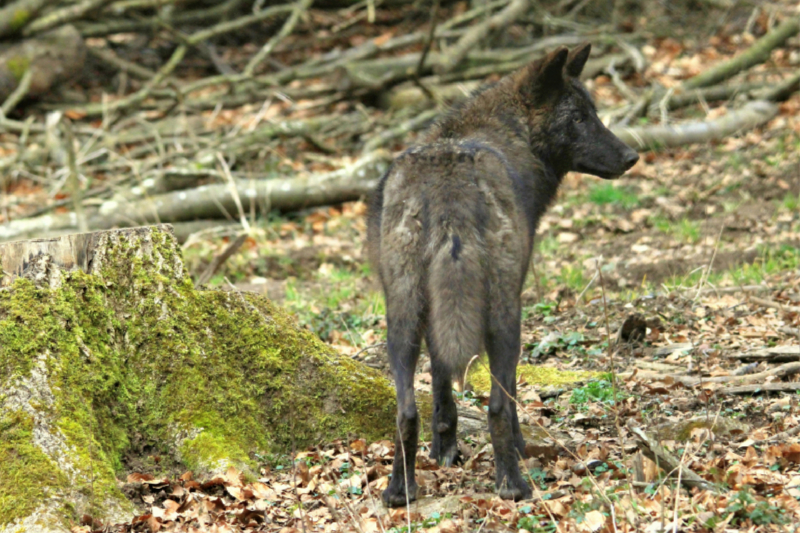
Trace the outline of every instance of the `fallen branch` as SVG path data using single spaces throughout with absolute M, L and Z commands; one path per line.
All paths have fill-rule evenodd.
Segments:
M 756 394 L 772 392 L 791 392 L 800 391 L 800 382 L 789 382 L 787 383 L 776 383 L 749 385 L 730 387 L 725 388 L 714 391 L 716 395 L 735 395 Z
M 772 50 L 782 45 L 800 31 L 800 17 L 795 16 L 787 20 L 758 40 L 746 51 L 730 60 L 719 64 L 688 80 L 682 84 L 684 89 L 691 89 L 710 86 L 730 78 L 740 72 L 769 59 Z
M 800 307 L 782 304 L 774 301 L 750 296 L 748 299 L 750 302 L 766 308 L 772 308 L 777 309 L 784 312 L 800 312 Z
M 631 128 L 625 127 L 615 127 L 611 130 L 624 142 L 633 148 L 639 150 L 645 150 L 663 147 L 675 147 L 690 144 L 720 140 L 737 132 L 754 128 L 765 123 L 777 115 L 778 111 L 778 106 L 770 102 L 759 100 L 748 103 L 740 109 L 730 111 L 725 115 L 714 120 L 697 122 L 689 122 L 673 125 L 657 125 Z
M 343 169 L 327 173 L 281 179 L 253 180 L 236 180 L 236 193 L 244 203 L 252 205 L 261 212 L 277 211 L 294 211 L 302 208 L 334 204 L 362 198 L 372 190 L 387 167 L 391 158 L 388 152 L 380 150 L 369 154 Z M 171 222 L 219 218 L 237 212 L 236 201 L 228 184 L 212 184 L 193 189 L 172 192 L 125 204 L 114 201 L 105 202 L 99 210 L 91 215 L 87 213 L 87 223 L 90 230 L 135 226 L 148 221 Z M 76 228 L 77 218 L 73 212 L 68 214 L 16 220 L 0 226 L 0 241 L 16 240 L 33 236 L 58 234 Z
M 633 425 L 633 419 L 629 419 L 627 426 L 633 434 L 642 453 L 659 466 L 663 470 L 673 477 L 679 477 L 682 484 L 689 488 L 697 488 L 715 493 L 721 492 L 714 484 L 704 479 L 684 465 L 675 457 L 659 444 L 656 439 L 646 434 L 644 430 Z
M 668 378 L 680 383 L 687 387 L 695 387 L 700 385 L 725 383 L 734 382 L 745 384 L 753 382 L 764 382 L 766 378 L 775 377 L 782 377 L 800 372 L 800 362 L 791 362 L 766 371 L 753 374 L 737 376 L 735 375 L 707 377 L 701 377 L 687 376 L 673 373 L 667 374 L 660 374 L 649 372 L 639 372 L 636 377 L 660 380 Z
M 784 333 L 788 335 L 792 335 L 798 337 L 799 340 L 800 338 L 800 328 L 794 328 L 786 326 L 782 327 L 779 327 L 778 330 L 779 332 Z
M 758 362 L 762 361 L 773 362 L 785 362 L 800 361 L 800 346 L 776 346 L 759 350 L 755 352 L 730 355 L 729 358 L 747 362 Z

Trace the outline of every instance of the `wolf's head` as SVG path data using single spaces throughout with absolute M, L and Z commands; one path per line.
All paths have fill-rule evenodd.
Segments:
M 519 71 L 515 79 L 515 88 L 527 112 L 533 150 L 540 157 L 551 164 L 559 174 L 574 171 L 590 174 L 606 179 L 614 179 L 625 173 L 638 161 L 638 154 L 626 145 L 601 123 L 589 93 L 578 79 L 589 56 L 591 45 L 585 44 L 569 52 L 564 46 Z

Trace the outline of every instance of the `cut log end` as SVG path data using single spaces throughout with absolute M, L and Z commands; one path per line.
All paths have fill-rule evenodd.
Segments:
M 91 274 L 98 272 L 103 263 L 104 249 L 108 242 L 123 239 L 130 240 L 134 239 L 141 243 L 140 253 L 144 255 L 153 255 L 153 232 L 165 232 L 172 236 L 173 232 L 171 225 L 157 225 L 59 236 L 52 238 L 0 243 L 0 287 L 10 286 L 17 278 L 25 278 L 37 284 L 56 288 L 60 285 L 63 273 L 78 270 Z

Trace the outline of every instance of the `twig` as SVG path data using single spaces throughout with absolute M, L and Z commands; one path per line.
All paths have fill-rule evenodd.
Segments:
M 33 76 L 33 69 L 29 67 L 25 72 L 14 90 L 6 99 L 0 108 L 3 116 L 7 116 L 27 94 L 30 88 Z
M 242 245 L 246 240 L 249 233 L 243 232 L 224 249 L 222 253 L 215 257 L 208 266 L 197 279 L 196 286 L 203 286 L 216 274 L 223 265 Z
M 445 73 L 454 70 L 465 58 L 469 51 L 483 41 L 489 34 L 497 29 L 506 27 L 528 10 L 529 6 L 529 0 L 513 0 L 506 8 L 473 27 L 463 35 L 442 60 L 440 67 L 441 72 Z
M 289 35 L 294 29 L 302 14 L 307 11 L 313 3 L 313 0 L 298 0 L 290 16 L 286 21 L 279 32 L 272 37 L 248 63 L 243 72 L 244 75 L 249 77 L 253 75 L 256 69 L 272 52 L 282 39 Z
M 714 485 L 700 477 L 700 476 L 683 465 L 680 460 L 674 457 L 653 438 L 648 435 L 641 428 L 634 426 L 634 418 L 628 420 L 628 428 L 636 438 L 643 453 L 649 458 L 658 464 L 661 469 L 667 472 L 673 471 L 679 472 L 681 483 L 690 488 L 697 487 L 715 493 L 719 493 L 719 489 Z
M 800 433 L 800 425 L 793 428 L 777 434 L 765 440 L 759 442 L 777 442 L 787 437 L 794 436 Z
M 68 162 L 69 175 L 68 179 L 69 187 L 79 231 L 83 233 L 88 232 L 88 226 L 82 203 L 82 192 L 80 182 L 80 177 L 77 164 L 77 159 L 74 145 L 75 141 L 70 125 L 62 120 L 61 127 L 65 137 L 64 142 L 66 146 L 66 150 Z
M 217 153 L 217 159 L 220 164 L 227 183 L 229 192 L 234 201 L 239 213 L 241 223 L 245 233 L 250 233 L 250 226 L 244 211 L 240 196 L 228 164 L 225 160 L 221 153 Z
M 702 293 L 703 287 L 709 278 L 718 249 L 722 234 L 725 228 L 723 223 L 720 229 L 715 245 L 712 255 L 707 268 L 701 277 L 699 285 L 693 301 L 696 302 Z
M 783 101 L 787 99 L 800 88 L 800 72 L 796 72 L 793 76 L 791 76 L 778 85 L 771 89 L 769 89 L 760 94 L 759 97 L 770 101 Z
M 373 344 L 365 347 L 357 352 L 353 355 L 350 357 L 354 359 L 356 358 L 362 353 L 371 349 L 383 346 L 387 345 L 386 344 L 386 342 L 381 342 L 379 343 Z
M 362 152 L 364 154 L 370 153 L 411 132 L 416 131 L 425 127 L 435 118 L 441 113 L 438 109 L 432 109 L 423 112 L 413 118 L 380 133 L 370 138 L 364 145 Z
M 420 79 L 422 75 L 426 59 L 430 51 L 436 29 L 437 19 L 440 2 L 440 0 L 433 0 L 430 15 L 430 28 L 423 45 L 423 49 L 418 62 L 417 67 L 412 78 L 415 85 L 421 90 L 429 100 L 434 101 L 436 97 L 427 86 Z
M 777 309 L 784 312 L 800 312 L 800 307 L 796 306 L 786 305 L 770 300 L 760 298 L 752 296 L 749 296 L 748 299 L 750 302 L 758 305 L 764 307 Z
M 149 80 L 157 74 L 151 70 L 134 63 L 121 58 L 109 48 L 87 47 L 88 53 L 110 66 L 123 72 L 126 72 L 137 78 L 144 80 Z
M 723 287 L 711 287 L 700 290 L 700 294 L 708 294 L 712 293 L 717 294 L 726 294 L 742 292 L 755 292 L 771 290 L 769 286 L 765 285 L 745 285 L 747 286 Z M 673 290 L 686 292 L 695 290 L 693 287 L 678 287 Z
M 91 12 L 99 9 L 113 2 L 115 0 L 84 0 L 76 4 L 69 5 L 51 12 L 33 21 L 24 28 L 23 33 L 24 36 L 30 36 L 34 34 L 41 33 L 70 22 L 76 21 Z

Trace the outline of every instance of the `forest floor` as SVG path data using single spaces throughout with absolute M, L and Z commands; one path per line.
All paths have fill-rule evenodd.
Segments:
M 87 518 L 72 531 L 248 531 L 465 532 L 469 531 L 586 532 L 798 531 L 800 516 L 800 192 L 800 95 L 794 94 L 765 126 L 714 143 L 646 152 L 630 172 L 615 182 L 570 173 L 539 229 L 533 262 L 523 295 L 523 350 L 518 392 L 521 421 L 530 443 L 523 470 L 534 490 L 533 499 L 515 503 L 495 497 L 493 460 L 485 422 L 486 382 L 481 360 L 475 363 L 475 385 L 456 393 L 462 427 L 460 443 L 464 464 L 443 469 L 427 458 L 429 432 L 423 428 L 418 464 L 419 502 L 389 511 L 380 504 L 395 452 L 392 441 L 366 442 L 357 435 L 290 454 L 260 457 L 256 480 L 235 471 L 211 480 L 193 480 L 191 473 L 167 480 L 147 472 L 129 472 L 126 489 L 142 512 L 131 523 L 109 527 Z M 256 220 L 245 242 L 210 281 L 209 287 L 262 293 L 296 313 L 299 322 L 341 352 L 387 373 L 383 295 L 364 251 L 366 203 L 359 201 Z M 262 122 L 303 120 L 328 107 L 365 131 L 382 129 L 390 112 L 352 103 L 277 99 L 273 103 L 199 112 L 205 138 L 224 131 L 226 140 L 251 131 Z M 745 50 L 753 42 L 738 35 L 715 36 L 708 42 L 653 37 L 642 49 L 650 65 L 625 80 L 638 91 L 654 81 L 667 88 Z M 260 152 L 252 166 L 285 174 L 341 168 L 342 152 L 328 149 L 359 135 L 348 130 L 252 143 L 246 150 Z M 2 222 L 30 217 L 45 203 L 62 202 L 56 213 L 66 212 L 65 197 L 24 176 L 7 187 Z M 195 234 L 183 245 L 186 265 L 196 279 L 242 230 L 230 224 L 226 230 Z M 797 68 L 797 45 L 791 50 L 773 50 L 771 66 L 760 66 L 743 76 L 761 79 Z M 587 81 L 601 111 L 618 106 L 624 99 L 608 75 Z M 670 115 L 671 120 L 709 119 L 726 114 L 734 99 L 710 110 L 703 102 Z M 430 364 L 423 355 L 415 380 L 420 396 L 430 391 Z M 157 150 L 185 150 L 188 162 L 198 161 L 199 147 L 167 139 Z M 3 136 L 0 156 L 17 157 L 17 138 Z M 414 142 L 414 133 L 385 143 L 395 153 Z M 353 160 L 359 152 L 350 148 L 343 159 Z M 104 174 L 124 173 L 118 164 Z M 66 112 L 78 122 L 86 115 Z
M 798 371 L 800 330 L 800 123 L 795 118 L 800 101 L 796 95 L 764 129 L 715 145 L 649 153 L 624 178 L 612 182 L 570 174 L 540 228 L 534 262 L 524 293 L 523 362 L 565 371 L 594 371 L 597 378 L 543 389 L 537 373 L 521 373 L 519 395 L 523 424 L 534 437 L 524 467 L 535 490 L 533 500 L 515 503 L 494 497 L 493 460 L 485 425 L 462 439 L 463 466 L 443 469 L 427 458 L 425 441 L 418 456 L 420 501 L 407 509 L 383 510 L 379 494 L 387 484 L 394 451 L 392 442 L 333 442 L 288 456 L 266 458 L 260 480 L 248 484 L 235 472 L 188 493 L 191 482 L 153 484 L 152 516 L 189 530 L 206 520 L 221 531 L 245 529 L 287 531 L 672 531 L 792 531 L 800 519 L 800 387 L 780 379 Z M 212 285 L 264 293 L 296 312 L 299 322 L 342 352 L 387 372 L 383 299 L 364 252 L 366 204 L 355 202 L 270 221 L 259 238 L 249 240 L 212 281 Z M 641 453 L 632 429 L 639 426 L 658 439 L 682 465 L 708 481 L 708 486 L 691 488 L 684 473 L 669 478 Z M 227 239 L 190 244 L 185 249 L 187 264 L 196 273 L 227 245 Z M 456 393 L 461 411 L 480 414 L 488 400 L 485 389 Z M 417 371 L 418 391 L 430 391 L 430 368 L 424 356 Z M 762 361 L 743 358 L 766 348 L 773 350 Z M 753 387 L 737 391 L 739 381 Z

